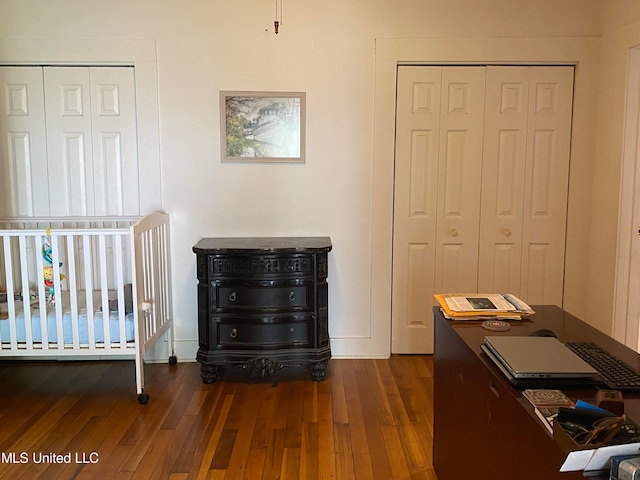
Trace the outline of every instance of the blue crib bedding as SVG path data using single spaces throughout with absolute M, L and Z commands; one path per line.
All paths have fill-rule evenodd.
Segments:
M 94 343 L 101 343 L 105 342 L 105 335 L 101 296 L 99 292 L 94 292 L 94 311 L 93 315 Z M 69 306 L 68 298 L 63 298 L 62 311 L 62 319 L 63 341 L 65 345 L 72 345 L 74 341 L 74 322 L 72 310 Z M 78 338 L 79 344 L 89 345 L 89 317 L 86 309 L 79 306 L 76 310 Z M 16 342 L 22 343 L 27 341 L 24 305 L 21 301 L 15 301 Z M 31 321 L 32 341 L 38 343 L 42 342 L 42 323 L 39 304 L 32 302 L 30 309 Z M 58 325 L 55 306 L 47 306 L 46 329 L 48 343 L 58 343 Z M 8 316 L 8 305 L 4 304 L 0 306 L 0 333 L 0 342 L 5 343 L 11 342 L 10 320 Z M 111 343 L 120 342 L 120 332 L 119 311 L 109 311 L 109 339 Z M 134 342 L 135 334 L 135 325 L 133 312 L 124 314 L 126 342 Z M 80 296 L 84 301 L 84 295 Z

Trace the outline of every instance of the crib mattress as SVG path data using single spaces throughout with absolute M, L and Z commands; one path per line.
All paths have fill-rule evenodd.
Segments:
M 68 295 L 62 295 L 62 321 L 63 341 L 64 345 L 74 345 L 74 314 L 70 304 Z M 93 319 L 94 343 L 105 343 L 105 333 L 102 306 L 101 292 L 93 292 Z M 78 295 L 80 302 L 84 302 L 84 306 L 80 305 L 75 309 L 77 318 L 78 342 L 82 345 L 89 345 L 89 317 L 87 313 L 85 295 L 83 293 Z M 49 343 L 58 343 L 58 324 L 55 306 L 46 306 L 46 325 L 47 339 Z M 32 303 L 30 309 L 32 334 L 31 338 L 34 343 L 39 343 L 43 341 L 41 315 L 38 303 Z M 20 343 L 27 341 L 24 303 L 20 301 L 14 302 L 16 315 L 16 341 Z M 109 322 L 109 330 L 108 335 L 110 343 L 117 343 L 121 341 L 119 311 L 111 311 L 108 316 Z M 124 314 L 125 332 L 126 342 L 133 342 L 135 337 L 135 325 L 133 313 Z M 11 342 L 10 319 L 2 315 L 0 322 L 0 340 L 3 344 Z M 116 292 L 109 292 L 109 300 L 116 297 Z M 7 303 L 1 306 L 3 312 L 8 312 Z

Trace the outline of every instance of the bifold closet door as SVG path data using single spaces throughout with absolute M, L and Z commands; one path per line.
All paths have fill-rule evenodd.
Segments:
M 573 68 L 557 66 L 541 67 L 466 67 L 400 66 L 398 72 L 393 241 L 392 311 L 392 353 L 431 353 L 433 349 L 432 305 L 434 293 L 461 292 L 495 292 L 516 294 L 530 304 L 562 304 L 572 105 Z
M 49 214 L 49 196 L 47 176 L 48 167 L 47 162 L 46 132 L 45 128 L 43 72 L 41 67 L 0 67 L 0 216 L 44 216 Z
M 573 67 L 554 67 L 488 67 L 482 184 L 482 199 L 479 252 L 478 287 L 480 291 L 513 293 L 530 304 L 554 304 L 562 307 L 567 200 L 573 92 Z
M 135 113 L 134 70 L 128 67 L 48 67 L 44 69 L 48 152 L 49 156 L 49 183 L 51 215 L 61 216 L 108 215 L 139 215 L 138 172 Z
M 0 212 L 1 216 L 73 216 L 96 215 L 136 215 L 140 213 L 134 72 L 132 67 L 0 67 L 0 83 L 2 90 L 0 97 Z
M 477 282 L 477 261 L 479 230 L 480 187 L 485 76 L 483 67 L 436 67 L 408 66 L 399 68 L 398 79 L 396 158 L 394 208 L 392 314 L 392 352 L 397 353 L 428 353 L 433 351 L 433 292 L 446 290 L 475 290 Z

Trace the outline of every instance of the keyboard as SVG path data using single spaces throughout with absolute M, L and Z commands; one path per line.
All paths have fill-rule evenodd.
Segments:
M 566 342 L 566 346 L 596 370 L 604 383 L 611 389 L 630 392 L 636 391 L 640 391 L 640 375 L 619 359 L 603 348 L 592 342 Z

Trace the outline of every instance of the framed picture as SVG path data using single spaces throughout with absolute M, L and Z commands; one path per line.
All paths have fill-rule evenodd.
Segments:
M 306 100 L 305 93 L 277 92 L 252 92 L 220 91 L 221 133 L 221 159 L 225 162 L 305 162 L 305 118 Z

